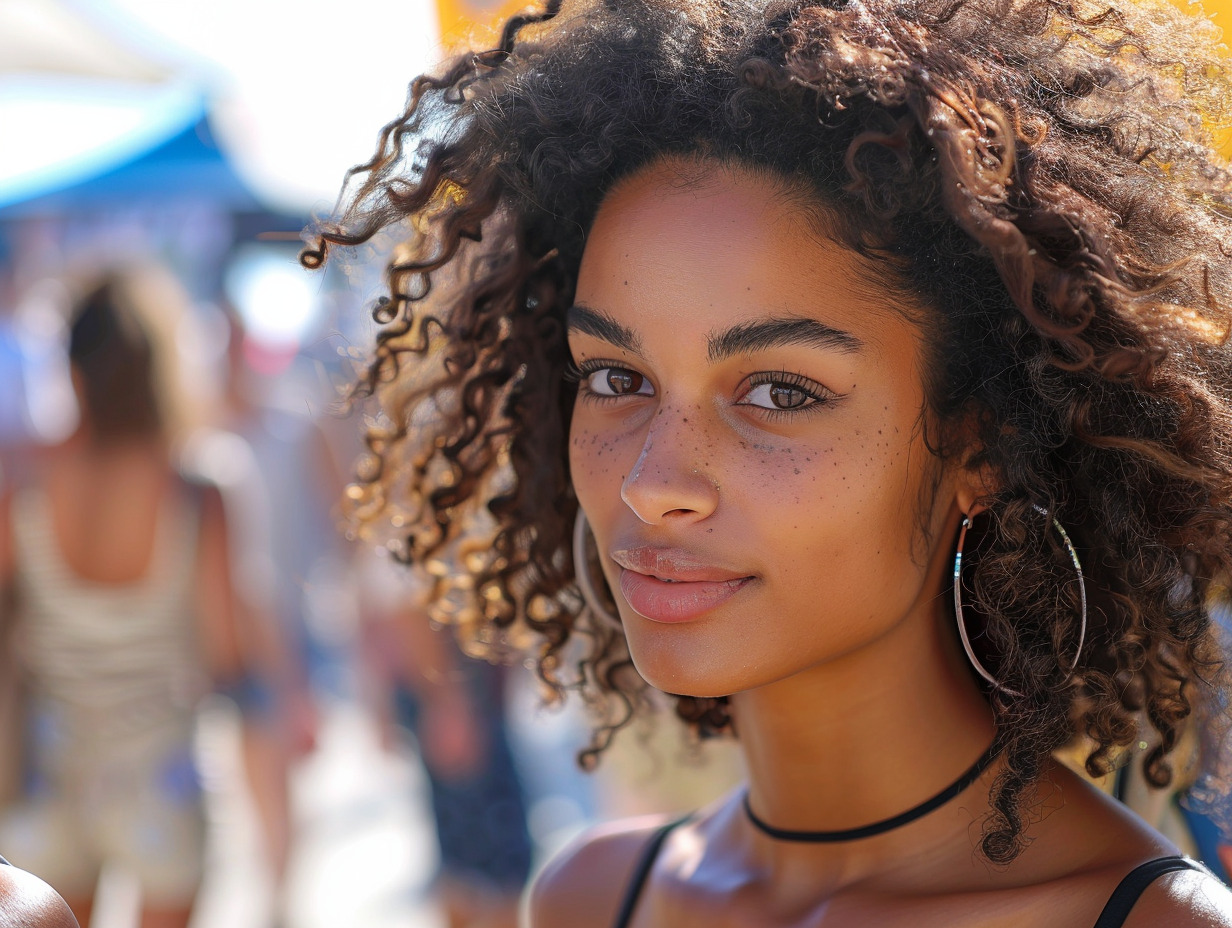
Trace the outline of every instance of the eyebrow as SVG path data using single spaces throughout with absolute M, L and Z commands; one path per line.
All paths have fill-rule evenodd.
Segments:
M 835 350 L 845 353 L 853 353 L 863 348 L 863 342 L 851 333 L 830 327 L 814 319 L 798 317 L 772 317 L 739 324 L 721 332 L 711 334 L 707 337 L 709 361 L 716 362 L 741 354 L 746 354 L 771 348 L 795 345 Z
M 741 354 L 746 354 L 781 346 L 800 345 L 852 353 L 865 347 L 860 339 L 848 332 L 831 327 L 813 319 L 801 317 L 771 317 L 743 323 L 707 336 L 709 360 L 713 363 Z M 633 354 L 642 354 L 641 341 L 637 334 L 605 313 L 579 303 L 570 307 L 566 314 L 567 329 L 594 336 Z
M 634 354 L 642 355 L 641 341 L 635 332 L 601 311 L 593 309 L 582 304 L 575 304 L 566 311 L 566 326 L 568 330 L 580 332 L 603 340 L 617 347 Z

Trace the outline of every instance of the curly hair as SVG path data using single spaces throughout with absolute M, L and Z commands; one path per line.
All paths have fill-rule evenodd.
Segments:
M 1022 850 L 1035 787 L 1049 753 L 1081 736 L 1089 740 L 1088 771 L 1106 774 L 1152 728 L 1143 768 L 1152 785 L 1169 783 L 1178 739 L 1191 725 L 1209 741 L 1207 794 L 1227 793 L 1216 764 L 1226 711 L 1220 630 L 1210 617 L 1214 594 L 1232 572 L 1232 173 L 1210 141 L 1226 121 L 1232 84 L 1210 23 L 1155 2 L 1100 7 L 1060 0 L 577 0 L 510 19 L 497 49 L 466 54 L 412 84 L 405 112 L 383 129 L 374 158 L 352 170 L 334 217 L 317 225 L 302 262 L 319 267 L 331 247 L 353 247 L 384 234 L 401 242 L 389 267 L 389 293 L 373 311 L 384 327 L 358 392 L 380 401 L 350 498 L 357 527 L 436 580 L 435 619 L 455 624 L 471 652 L 495 655 L 530 644 L 544 679 L 559 684 L 569 675 L 605 713 L 587 757 L 591 761 L 646 698 L 619 630 L 590 613 L 576 588 L 570 538 L 577 507 L 568 472 L 567 433 L 574 399 L 564 325 L 589 227 L 614 182 L 673 155 L 756 168 L 807 192 L 845 244 L 884 265 L 887 280 L 936 310 L 923 324 L 930 447 L 937 457 L 996 474 L 991 513 L 967 558 L 971 611 L 1002 687 L 987 692 L 1005 753 L 979 849 L 992 862 L 1009 862 Z M 1082 555 L 1090 601 L 1090 632 L 1074 670 L 1080 595 L 1066 553 L 1037 510 L 1060 518 Z M 725 699 L 676 697 L 677 712 L 702 737 L 731 728 Z

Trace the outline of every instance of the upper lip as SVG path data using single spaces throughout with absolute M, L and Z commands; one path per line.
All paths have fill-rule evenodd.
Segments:
M 748 578 L 751 574 L 716 564 L 694 552 L 682 548 L 650 545 L 640 545 L 613 549 L 610 554 L 611 558 L 623 568 L 649 576 L 680 582 L 720 582 Z

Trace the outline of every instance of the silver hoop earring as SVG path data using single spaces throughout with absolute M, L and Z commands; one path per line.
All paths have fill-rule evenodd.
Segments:
M 1020 697 L 1024 694 L 1001 683 L 985 668 L 974 653 L 962 614 L 961 573 L 963 550 L 966 533 L 971 524 L 971 517 L 964 515 L 956 548 L 953 578 L 954 606 L 958 630 L 966 656 L 978 674 L 995 688 L 1011 696 Z M 1076 550 L 1068 534 L 1054 516 L 1051 524 L 1063 541 L 1075 570 L 1079 584 L 1081 611 L 1079 642 L 1067 674 L 1072 674 L 1077 666 L 1084 646 L 1087 629 L 1087 599 L 1084 573 Z M 1032 507 L 1043 516 L 1048 517 L 1048 511 L 1037 505 Z
M 573 536 L 573 551 L 574 571 L 577 584 L 587 608 L 598 618 L 616 628 L 622 628 L 621 620 L 602 603 L 590 572 L 590 555 L 588 549 L 588 536 L 594 537 L 589 531 L 589 525 L 583 510 L 579 507 L 575 521 Z

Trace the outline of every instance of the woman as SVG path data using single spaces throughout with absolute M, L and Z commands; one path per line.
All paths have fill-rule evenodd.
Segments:
M 174 345 L 160 343 L 151 320 L 174 313 L 181 293 L 165 274 L 133 268 L 111 273 L 82 297 L 71 320 L 69 362 L 81 422 L 70 438 L 44 452 L 31 476 L 0 496 L 0 586 L 14 597 L 5 617 L 6 644 L 28 683 L 23 792 L 0 821 L 0 842 L 13 861 L 39 874 L 63 894 L 81 925 L 89 925 L 99 873 L 105 863 L 126 869 L 139 881 L 142 894 L 141 928 L 187 926 L 204 865 L 205 820 L 193 749 L 196 706 L 211 676 L 234 692 L 252 692 L 247 646 L 231 576 L 222 498 L 217 487 L 185 478 L 172 463 L 171 368 Z
M 500 49 L 459 58 L 440 76 L 422 78 L 304 262 L 396 226 L 411 237 L 394 259 L 369 386 L 383 402 L 352 497 L 361 527 L 437 580 L 436 619 L 455 622 L 471 646 L 498 654 L 535 634 L 542 674 L 559 682 L 581 647 L 582 688 L 610 709 L 589 760 L 642 703 L 641 681 L 675 696 L 678 713 L 699 735 L 737 735 L 750 771 L 747 787 L 677 824 L 640 821 L 599 828 L 546 867 L 530 896 L 532 925 L 990 926 L 1232 925 L 1232 896 L 1141 822 L 1051 760 L 1052 751 L 1085 736 L 1092 775 L 1132 762 L 1162 786 L 1182 734 L 1203 736 L 1206 796 L 1222 796 L 1223 672 L 1207 594 L 1232 565 L 1231 190 L 1228 167 L 1209 147 L 1230 83 L 1199 23 L 1163 4 L 1090 8 L 1030 0 L 787 2 L 613 0 L 570 4 L 509 22 Z

